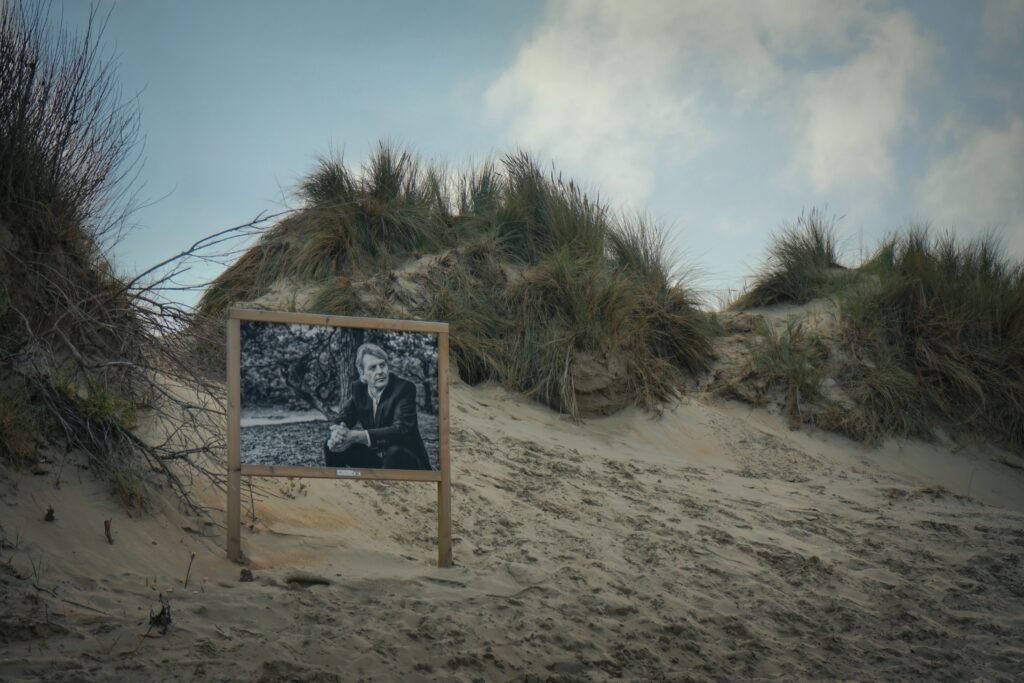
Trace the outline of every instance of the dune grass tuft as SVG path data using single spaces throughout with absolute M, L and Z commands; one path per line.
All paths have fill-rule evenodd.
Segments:
M 998 241 L 990 237 L 961 242 L 950 236 L 934 237 L 924 228 L 914 228 L 883 247 L 869 263 L 867 282 L 839 300 L 847 347 L 872 364 L 876 377 L 886 369 L 887 382 L 877 383 L 866 406 L 883 426 L 891 428 L 893 410 L 900 416 L 895 431 L 915 431 L 920 422 L 915 405 L 939 416 L 954 430 L 994 435 L 1015 448 L 1024 447 L 1024 263 L 1010 261 Z
M 301 213 L 288 217 L 261 236 L 260 240 L 212 283 L 200 301 L 198 309 L 200 319 L 218 318 L 231 303 L 254 300 L 265 294 L 274 283 L 286 277 L 302 283 L 319 282 L 326 286 L 338 276 L 367 276 L 390 267 L 412 254 L 435 249 L 450 241 L 448 182 L 442 169 L 434 167 L 427 168 L 412 154 L 382 141 L 359 173 L 348 168 L 340 157 L 322 158 L 313 172 L 301 183 L 298 195 L 307 205 Z
M 422 280 L 423 294 L 408 310 L 418 316 L 450 321 L 452 328 L 451 347 L 457 368 L 467 382 L 495 380 L 573 415 L 606 411 L 629 404 L 654 405 L 678 393 L 684 373 L 700 371 L 710 358 L 714 321 L 671 266 L 662 234 L 645 219 L 620 220 L 573 182 L 542 170 L 526 153 L 514 153 L 456 176 L 385 143 L 380 145 L 357 173 L 338 159 L 323 160 L 299 188 L 307 208 L 270 229 L 253 249 L 218 278 L 201 301 L 201 310 L 213 317 L 234 301 L 259 298 L 278 277 L 320 284 L 311 306 L 320 313 L 364 313 L 364 300 L 352 290 L 352 281 L 368 282 L 425 253 L 441 255 Z M 580 397 L 584 394 L 605 397 L 596 401 Z
M 809 213 L 801 215 L 794 224 L 785 228 L 772 238 L 766 262 L 749 290 L 740 295 L 732 306 L 735 310 L 786 303 L 802 304 L 830 290 L 830 286 L 845 281 L 845 269 L 839 264 L 835 225 L 835 221 L 827 219 L 821 210 L 813 209 Z
M 512 320 L 507 316 L 505 292 L 508 285 L 508 277 L 502 265 L 502 252 L 495 235 L 486 233 L 466 240 L 464 245 L 442 257 L 437 268 L 427 277 L 427 301 L 422 313 L 426 318 L 448 321 L 450 325 L 450 344 L 454 362 L 464 380 L 472 384 L 505 376 L 507 340 L 515 334 Z
M 902 364 L 894 354 L 889 350 L 871 353 L 869 358 L 861 358 L 843 363 L 836 378 L 849 400 L 843 403 L 827 402 L 824 411 L 816 420 L 819 426 L 841 433 L 869 444 L 877 444 L 885 437 L 895 435 L 930 439 L 933 434 L 932 420 L 922 399 L 922 386 L 915 374 Z
M 822 221 L 817 210 L 774 239 L 770 252 L 770 266 L 733 306 L 739 308 L 831 297 L 839 311 L 840 356 L 828 368 L 851 403 L 827 406 L 818 423 L 873 443 L 888 435 L 929 436 L 939 424 L 950 431 L 991 436 L 1016 449 L 1024 448 L 1024 262 L 1010 260 L 999 241 L 990 236 L 964 241 L 949 235 L 934 235 L 923 227 L 913 227 L 887 238 L 869 258 L 857 268 L 838 269 L 833 226 Z
M 116 77 L 116 62 L 104 54 L 101 42 L 104 24 L 95 7 L 89 14 L 81 37 L 50 22 L 51 7 L 46 3 L 12 0 L 0 6 L 0 218 L 18 226 L 31 225 L 37 229 L 22 234 L 24 251 L 46 251 L 55 224 L 61 226 L 78 242 L 82 226 L 89 226 L 89 234 L 98 241 L 114 236 L 125 207 L 117 204 L 126 197 L 124 184 L 131 179 L 138 140 L 139 113 L 130 99 L 123 98 Z
M 780 387 L 785 395 L 784 403 L 785 411 L 792 423 L 796 425 L 803 421 L 803 409 L 808 402 L 820 397 L 820 386 L 825 374 L 824 362 L 828 356 L 828 350 L 817 336 L 807 333 L 802 322 L 793 318 L 782 328 L 776 328 L 766 322 L 759 331 L 751 353 L 751 370 L 763 381 L 765 391 Z

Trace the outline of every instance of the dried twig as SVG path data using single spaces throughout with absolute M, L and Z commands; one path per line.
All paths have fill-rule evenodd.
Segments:
M 184 588 L 187 588 L 190 574 L 192 565 L 196 557 L 196 552 L 192 551 L 190 556 L 190 560 L 188 566 L 185 579 L 184 580 Z

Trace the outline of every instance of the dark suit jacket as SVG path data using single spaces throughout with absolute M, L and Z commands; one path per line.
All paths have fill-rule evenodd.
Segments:
M 392 373 L 380 399 L 376 415 L 373 411 L 373 401 L 369 394 L 367 385 L 361 381 L 356 381 L 351 384 L 350 398 L 342 408 L 340 422 L 353 429 L 358 424 L 368 432 L 372 448 L 383 450 L 392 445 L 401 446 L 411 451 L 421 463 L 423 469 L 430 469 L 429 458 L 418 428 L 415 384 Z

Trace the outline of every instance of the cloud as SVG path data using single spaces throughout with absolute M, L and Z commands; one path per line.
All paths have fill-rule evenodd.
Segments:
M 976 234 L 993 227 L 1003 229 L 1011 252 L 1018 257 L 1024 257 L 1024 118 L 1016 117 L 1000 128 L 978 128 L 965 135 L 955 148 L 932 164 L 930 170 L 916 188 L 916 198 L 922 213 L 938 227 L 951 227 L 961 234 Z
M 912 119 L 908 112 L 908 89 L 925 70 L 931 52 L 909 14 L 858 2 L 823 3 L 812 0 L 749 3 L 745 0 L 655 0 L 627 3 L 614 0 L 549 2 L 544 19 L 505 72 L 488 89 L 484 97 L 489 110 L 506 124 L 510 140 L 542 153 L 573 174 L 595 182 L 615 199 L 640 204 L 650 197 L 660 172 L 709 158 L 721 144 L 741 134 L 736 123 L 765 123 L 775 139 L 766 142 L 788 145 L 788 160 L 778 162 L 777 176 L 787 175 L 792 185 L 823 193 L 849 187 L 866 192 L 884 193 L 891 185 L 893 146 Z
M 652 189 L 654 165 L 660 156 L 683 160 L 705 147 L 711 138 L 696 114 L 696 95 L 671 86 L 679 50 L 664 32 L 653 35 L 651 41 L 637 40 L 635 32 L 653 18 L 638 12 L 628 22 L 618 23 L 619 8 L 570 2 L 550 6 L 547 19 L 530 42 L 522 47 L 514 64 L 489 89 L 485 97 L 491 109 L 509 117 L 511 139 L 575 169 L 588 168 L 587 176 L 622 199 L 642 202 Z
M 911 86 L 927 74 L 931 50 L 908 14 L 896 13 L 876 17 L 864 27 L 862 41 L 858 51 L 848 61 L 832 68 L 816 70 L 806 75 L 798 86 L 798 110 L 803 125 L 794 160 L 802 178 L 806 178 L 816 192 L 842 191 L 844 195 L 881 199 L 893 185 L 894 144 L 913 119 L 910 95 Z

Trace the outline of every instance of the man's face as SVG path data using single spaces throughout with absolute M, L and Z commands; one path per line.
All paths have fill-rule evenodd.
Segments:
M 361 374 L 361 379 L 368 387 L 377 391 L 382 390 L 387 385 L 389 373 L 386 361 L 369 354 L 363 357 L 363 370 Z

